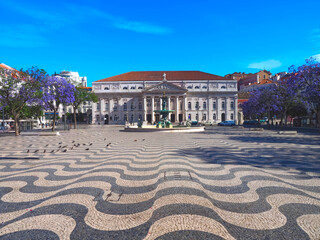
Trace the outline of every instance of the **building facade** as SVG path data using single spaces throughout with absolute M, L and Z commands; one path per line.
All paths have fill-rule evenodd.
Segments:
M 133 123 L 140 121 L 151 124 L 157 122 L 160 118 L 159 114 L 154 113 L 154 110 L 160 110 L 162 103 L 161 97 L 165 94 L 169 98 L 168 105 L 168 110 L 175 110 L 168 116 L 172 123 L 177 123 L 191 121 L 195 121 L 214 124 L 226 120 L 233 120 L 237 121 L 237 80 L 229 79 L 220 76 L 198 71 L 147 71 L 143 72 L 130 72 L 96 81 L 92 85 L 93 90 L 99 98 L 99 103 L 93 103 L 92 112 L 92 124 L 123 124 L 127 122 Z
M 88 87 L 87 86 L 87 77 L 80 77 L 79 73 L 77 72 L 67 71 L 63 70 L 58 74 L 53 74 L 56 76 L 62 77 L 66 79 L 68 82 L 72 83 L 76 86 Z

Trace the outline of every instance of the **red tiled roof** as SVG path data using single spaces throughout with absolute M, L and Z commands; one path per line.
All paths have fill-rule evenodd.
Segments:
M 166 77 L 168 81 L 181 80 L 233 80 L 224 77 L 199 71 L 136 71 L 134 72 L 130 72 L 103 79 L 94 82 L 104 82 L 127 81 L 159 81 L 163 80 L 163 74 L 166 73 Z
M 10 70 L 16 70 L 11 67 L 6 65 L 7 64 L 0 63 L 0 67 Z
M 248 102 L 247 101 L 249 100 L 247 99 L 238 99 L 238 103 Z
M 264 79 L 259 82 L 260 85 L 265 84 L 271 84 L 272 82 L 273 81 L 268 79 Z

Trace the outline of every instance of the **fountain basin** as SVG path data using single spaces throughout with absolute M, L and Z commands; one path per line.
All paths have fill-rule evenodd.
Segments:
M 136 126 L 127 126 L 123 129 L 127 132 L 182 132 L 180 133 L 187 132 L 203 132 L 205 129 L 206 128 L 202 126 L 200 127 L 183 127 L 165 128 L 156 128 L 156 126 L 154 125 L 147 125 L 149 126 L 144 126 L 140 127 Z

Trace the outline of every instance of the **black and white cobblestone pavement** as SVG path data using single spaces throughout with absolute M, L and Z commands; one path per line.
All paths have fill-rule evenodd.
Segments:
M 119 127 L 106 126 L 68 132 L 56 137 L 12 136 L 0 137 L 0 239 L 181 239 L 320 239 L 320 136 L 299 134 L 294 136 L 278 135 L 271 131 L 257 132 L 250 132 L 244 129 L 224 128 L 215 127 L 200 133 L 125 133 Z

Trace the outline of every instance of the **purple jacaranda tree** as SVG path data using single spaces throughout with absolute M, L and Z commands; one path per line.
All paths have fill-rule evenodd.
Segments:
M 316 119 L 317 119 L 316 123 L 317 127 L 320 127 L 320 63 L 313 58 L 307 59 L 305 64 L 296 68 L 293 66 L 289 69 L 292 73 L 292 77 L 291 79 L 292 83 L 300 89 L 300 94 L 301 98 L 308 106 L 311 111 L 316 114 Z
M 271 84 L 268 88 L 260 89 L 258 89 L 250 93 L 250 96 L 247 102 L 246 102 L 242 105 L 243 113 L 245 117 L 250 119 L 255 118 L 261 119 L 264 116 L 268 116 L 268 120 L 271 116 L 278 111 L 277 100 L 275 96 L 275 86 Z
M 59 77 L 55 76 L 52 76 L 48 77 L 43 81 L 42 102 L 43 105 L 46 110 L 50 110 L 54 112 L 52 131 L 56 130 L 55 129 L 56 119 L 56 114 L 58 110 L 61 103 L 64 107 L 65 106 L 69 105 L 74 102 L 75 98 L 74 97 L 74 92 L 75 88 L 73 84 L 69 83 L 66 79 Z
M 41 81 L 46 78 L 46 74 L 44 70 L 34 67 L 25 71 L 21 69 L 20 71 L 15 70 L 11 70 L 0 68 L 0 108 L 6 107 L 14 119 L 15 134 L 17 137 L 20 133 L 19 124 L 19 119 L 21 112 L 25 106 L 38 104 L 41 97 Z
M 276 107 L 279 113 L 280 113 L 281 119 L 280 125 L 284 125 L 283 124 L 287 125 L 288 112 L 293 108 L 294 108 L 299 100 L 299 88 L 294 84 L 292 80 L 291 81 L 292 76 L 288 78 L 280 79 L 275 85 L 274 92 L 274 96 L 276 104 Z

